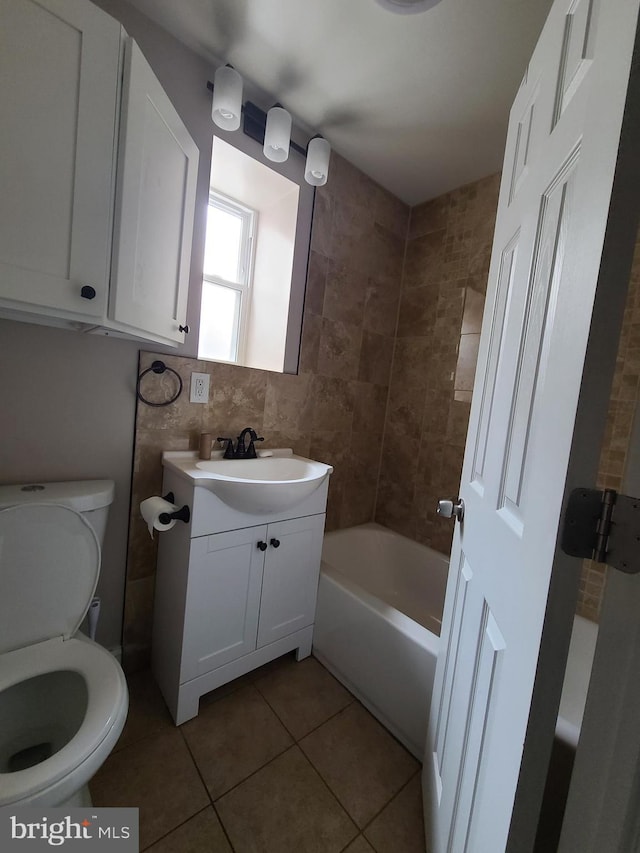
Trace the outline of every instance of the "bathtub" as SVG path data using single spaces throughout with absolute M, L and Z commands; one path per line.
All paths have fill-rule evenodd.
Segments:
M 422 761 L 439 641 L 440 626 L 448 571 L 448 559 L 441 554 L 373 523 L 325 534 L 324 540 L 313 644 L 314 654 L 418 759 Z M 556 731 L 556 740 L 573 751 L 577 745 L 597 635 L 597 625 L 576 615 L 572 636 Z
M 431 695 L 438 652 L 440 627 L 448 572 L 448 559 L 437 552 L 373 523 L 325 534 L 313 642 L 314 655 L 421 761 L 423 756 Z
M 575 751 L 580 733 L 598 632 L 598 625 L 576 614 L 573 626 L 556 729 L 556 736 Z

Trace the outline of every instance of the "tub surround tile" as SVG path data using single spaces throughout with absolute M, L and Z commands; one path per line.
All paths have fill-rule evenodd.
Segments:
M 450 552 L 451 530 L 433 511 L 442 494 L 457 493 L 473 383 L 499 189 L 499 174 L 463 187 L 411 210 L 395 351 L 391 377 L 375 520 L 444 553 Z M 398 447 L 403 439 L 416 448 L 415 471 L 408 471 L 409 461 Z M 384 464 L 388 456 L 398 458 L 398 465 Z
M 304 310 L 308 313 L 322 316 L 323 310 L 328 263 L 327 257 L 311 249 L 309 257 L 307 284 L 305 294 Z
M 300 742 L 301 747 L 315 768 L 359 827 L 364 827 L 383 807 L 389 800 L 416 772 L 420 764 L 359 704 L 352 704 Z
M 154 737 L 146 738 L 111 755 L 93 779 L 90 786 L 93 803 L 98 807 L 138 807 L 140 811 L 140 846 L 142 850 L 209 805 L 209 797 L 179 731 L 175 729 Z
M 301 853 L 340 853 L 357 833 L 357 829 L 298 747 L 294 746 L 216 802 L 216 807 L 236 853 Z
M 377 187 L 375 195 L 375 205 L 374 210 L 375 220 L 404 241 L 406 240 L 410 215 L 410 210 L 407 205 L 402 202 L 387 190 L 381 187 Z
M 309 313 L 304 313 L 299 364 L 299 373 L 304 374 L 308 373 L 315 374 L 317 370 L 321 333 L 322 333 L 322 317 Z
M 415 775 L 411 780 L 391 801 L 364 831 L 364 835 L 378 853 L 395 853 L 400 850 L 404 853 L 426 853 L 422 801 L 422 791 L 419 775 Z
M 351 430 L 354 404 L 354 391 L 348 380 L 341 378 L 316 375 L 313 379 L 312 392 L 314 401 L 312 423 L 312 434 L 317 431 L 328 430 Z
M 353 438 L 358 440 L 362 444 L 373 445 L 382 439 L 384 428 L 385 416 L 388 394 L 388 386 L 358 381 L 353 386 L 354 409 Z
M 336 321 L 340 321 L 357 326 L 362 326 L 368 282 L 367 276 L 360 272 L 352 270 L 340 263 L 332 260 L 328 263 L 322 313 L 325 318 Z
M 311 392 L 311 375 L 298 376 L 285 374 L 270 373 L 267 379 L 263 420 L 264 433 L 268 433 L 272 430 L 298 436 L 305 431 L 305 425 L 309 423 L 311 418 L 313 403 Z
M 357 378 L 362 382 L 384 386 L 388 386 L 390 377 L 394 348 L 394 343 L 392 339 L 369 331 L 363 331 Z
M 427 285 L 403 290 L 400 302 L 397 331 L 398 337 L 413 337 L 423 335 L 429 335 L 435 327 L 438 304 L 438 289 Z
M 193 817 L 147 849 L 147 853 L 233 853 L 232 849 L 219 820 L 212 807 L 208 807 Z
M 390 288 L 388 284 L 377 280 L 376 277 L 370 277 L 368 281 L 364 304 L 363 326 L 366 331 L 373 332 L 392 339 L 395 334 L 400 296 L 399 290 Z
M 420 236 L 445 229 L 448 222 L 448 213 L 450 198 L 450 194 L 446 194 L 412 208 L 411 210 L 408 228 L 408 240 L 413 241 Z
M 455 388 L 467 391 L 472 391 L 475 376 L 475 372 L 478 355 L 480 338 L 480 334 L 462 334 L 460 340 L 459 352 L 455 375 Z
M 423 337 L 397 338 L 395 346 L 391 376 L 391 387 L 398 384 L 408 387 L 425 389 L 427 387 L 428 375 L 426 370 L 430 348 L 430 341 Z
M 303 661 L 297 662 L 291 658 L 282 666 L 257 678 L 254 684 L 295 740 L 302 738 L 352 702 L 353 696 L 311 656 Z
M 479 334 L 481 330 L 484 308 L 484 293 L 476 292 L 472 287 L 465 287 L 464 308 L 461 332 L 462 335 L 469 334 Z
M 318 356 L 317 371 L 323 376 L 330 376 L 351 379 L 357 378 L 360 361 L 360 351 L 362 340 L 361 326 L 355 324 L 323 318 Z
M 203 708 L 196 718 L 184 724 L 181 729 L 212 799 L 216 799 L 289 747 L 293 741 L 272 710 L 254 687 L 249 685 Z
M 333 205 L 331 196 L 325 192 L 317 191 L 315 197 L 313 216 L 313 221 L 311 239 L 311 249 L 318 253 L 327 257 L 330 255 L 332 243 L 333 223 Z

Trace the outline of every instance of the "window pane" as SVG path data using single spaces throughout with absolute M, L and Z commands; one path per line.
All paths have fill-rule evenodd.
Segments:
M 239 291 L 216 284 L 204 281 L 202 292 L 199 347 L 198 357 L 231 361 L 237 361 L 237 349 L 240 313 L 241 295 Z
M 206 275 L 222 278 L 228 281 L 236 282 L 240 281 L 240 259 L 243 223 L 242 217 L 228 211 L 209 204 L 208 208 L 204 265 L 204 271 Z

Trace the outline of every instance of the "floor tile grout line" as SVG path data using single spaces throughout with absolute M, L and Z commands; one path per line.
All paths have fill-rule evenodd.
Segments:
M 145 853 L 143 852 L 150 849 L 150 848 L 164 839 L 169 835 L 209 808 L 211 804 L 205 806 L 184 820 L 177 824 L 161 836 L 143 848 L 140 848 L 140 853 Z
M 325 719 L 325 720 L 304 734 L 298 737 L 290 730 L 285 722 L 278 713 L 276 709 L 271 703 L 266 695 L 260 689 L 256 684 L 254 684 L 260 695 L 275 715 L 288 734 L 293 738 L 296 745 L 303 739 L 314 732 L 342 712 L 357 700 L 355 696 L 348 691 L 351 698 L 348 703 Z
M 292 742 L 262 765 L 253 771 L 248 775 L 218 796 L 215 800 L 212 800 L 212 804 L 214 805 L 245 782 L 250 779 L 283 755 L 289 750 L 298 745 L 294 742 Z
M 356 830 L 356 835 L 351 839 L 349 843 L 353 842 L 361 832 L 360 828 L 353 817 L 323 777 L 319 771 L 313 764 L 299 744 L 295 744 L 311 769 L 318 777 L 331 796 L 336 802 L 339 807 L 344 813 L 355 828 Z
M 403 783 L 399 789 L 395 791 L 374 816 L 362 827 L 357 824 L 354 817 L 352 816 L 347 807 L 333 790 L 321 774 L 320 770 L 316 767 L 311 758 L 306 752 L 299 742 L 298 746 L 311 766 L 320 777 L 326 786 L 332 794 L 338 801 L 350 818 L 358 828 L 359 833 L 363 833 L 370 825 L 391 802 L 409 783 L 421 770 L 420 768 L 414 773 Z
M 397 790 L 385 804 L 371 819 L 361 830 L 361 832 L 369 844 L 375 849 L 374 845 L 364 834 L 381 814 L 391 803 L 394 799 L 400 795 L 417 776 L 421 774 L 422 770 L 421 766 L 416 772 L 412 774 L 408 780 Z
M 235 848 L 229 836 L 226 828 L 223 822 L 222 818 L 217 809 L 208 787 L 198 766 L 197 762 L 189 744 L 185 734 L 182 730 L 182 726 L 178 727 L 187 750 L 206 792 L 214 812 L 222 829 L 223 833 L 229 844 L 232 853 L 235 853 Z

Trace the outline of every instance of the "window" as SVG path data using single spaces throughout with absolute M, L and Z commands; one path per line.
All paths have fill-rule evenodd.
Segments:
M 229 134 L 247 150 L 242 150 L 220 138 L 217 132 L 213 139 L 207 217 L 199 323 L 194 321 L 199 330 L 194 355 L 202 359 L 229 362 L 252 368 L 291 373 L 297 373 L 314 193 L 314 188 L 304 181 L 304 159 L 291 157 L 284 163 L 267 165 L 262 161 L 262 146 L 244 134 Z
M 198 357 L 236 363 L 243 362 L 251 302 L 250 296 L 252 273 L 254 236 L 257 216 L 255 211 L 219 193 L 211 192 L 208 205 L 201 308 L 201 322 Z

